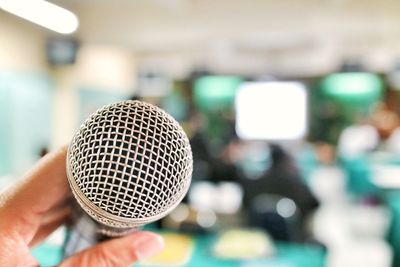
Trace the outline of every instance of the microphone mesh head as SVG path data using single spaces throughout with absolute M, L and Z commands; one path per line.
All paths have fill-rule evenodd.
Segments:
M 67 165 L 68 179 L 73 193 L 79 204 L 91 217 L 107 226 L 122 228 L 136 227 L 157 220 L 164 216 L 180 202 L 186 193 L 190 184 L 192 171 L 192 153 L 188 139 L 182 128 L 171 116 L 161 109 L 150 104 L 138 101 L 124 101 L 104 107 L 96 112 L 87 119 L 73 138 L 68 150 Z

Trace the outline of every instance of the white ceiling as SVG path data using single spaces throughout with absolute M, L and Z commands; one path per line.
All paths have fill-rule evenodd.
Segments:
M 161 57 L 168 61 L 180 62 L 186 64 L 211 65 L 215 68 L 228 72 L 263 72 L 267 71 L 289 75 L 293 73 L 307 75 L 328 71 L 334 68 L 346 57 L 362 57 L 369 68 L 381 71 L 387 70 L 400 52 L 400 1 L 396 0 L 282 0 L 278 1 L 268 0 L 120 0 L 116 1 L 98 0 L 55 0 L 54 2 L 77 13 L 81 24 L 76 36 L 84 42 L 116 45 L 131 49 L 143 57 Z

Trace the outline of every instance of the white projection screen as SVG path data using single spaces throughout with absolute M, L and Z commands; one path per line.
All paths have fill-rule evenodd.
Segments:
M 248 82 L 242 84 L 238 90 L 235 98 L 236 120 L 236 132 L 240 138 L 250 140 L 300 140 L 306 135 L 307 129 L 307 93 L 304 85 L 297 82 Z

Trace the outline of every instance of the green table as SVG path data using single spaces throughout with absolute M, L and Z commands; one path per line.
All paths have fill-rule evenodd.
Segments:
M 218 259 L 212 256 L 211 249 L 216 239 L 215 235 L 199 235 L 194 237 L 195 243 L 195 247 L 190 262 L 185 266 L 194 267 L 203 267 L 207 266 L 230 267 L 240 266 L 247 267 L 255 267 L 262 266 L 266 267 L 270 266 L 277 267 L 321 267 L 325 266 L 325 251 L 320 247 L 306 245 L 287 243 L 280 243 L 276 244 L 277 251 L 276 255 L 271 258 L 245 261 L 225 260 Z M 56 247 L 45 244 L 33 249 L 33 254 L 41 266 L 53 266 L 57 264 L 61 261 L 61 248 Z
M 195 244 L 196 248 L 192 256 L 191 260 L 187 266 L 194 267 L 210 266 L 227 267 L 241 266 L 246 267 L 268 266 L 281 267 L 321 267 L 325 266 L 325 251 L 320 247 L 308 245 L 288 243 L 277 243 L 276 246 L 277 251 L 276 255 L 271 258 L 266 259 L 250 260 L 245 261 L 223 260 L 212 257 L 210 250 L 215 241 L 215 236 L 198 236 L 195 240 Z

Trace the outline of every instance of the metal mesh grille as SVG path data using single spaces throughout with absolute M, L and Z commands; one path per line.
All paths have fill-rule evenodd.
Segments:
M 192 164 L 192 155 L 188 139 L 179 124 L 169 115 L 162 110 L 152 105 L 138 101 L 125 101 L 104 107 L 91 116 L 82 126 L 80 130 L 74 137 L 70 146 L 68 158 L 69 172 L 77 185 L 82 194 L 93 204 L 105 212 L 119 217 L 132 219 L 152 217 L 169 210 L 183 197 L 191 180 Z

